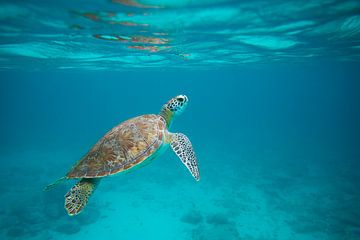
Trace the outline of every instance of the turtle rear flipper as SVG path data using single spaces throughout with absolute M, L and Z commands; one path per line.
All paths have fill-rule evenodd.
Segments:
M 99 179 L 91 178 L 83 178 L 70 189 L 65 196 L 65 208 L 67 212 L 70 216 L 76 215 L 80 213 L 87 203 L 89 198 L 94 191 L 97 185 L 98 185 Z

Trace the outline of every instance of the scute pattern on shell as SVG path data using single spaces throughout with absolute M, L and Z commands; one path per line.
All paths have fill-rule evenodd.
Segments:
M 111 130 L 93 146 L 91 150 L 73 167 L 67 175 L 68 178 L 88 178 L 108 176 L 128 169 L 140 163 L 157 150 L 163 142 L 163 137 L 166 124 L 163 118 L 157 115 L 152 114 L 150 115 L 145 115 L 133 118 L 122 123 Z

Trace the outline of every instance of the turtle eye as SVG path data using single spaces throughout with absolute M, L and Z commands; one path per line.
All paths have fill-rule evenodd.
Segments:
M 184 100 L 184 98 L 183 97 L 179 97 L 177 100 L 180 102 L 183 102 Z

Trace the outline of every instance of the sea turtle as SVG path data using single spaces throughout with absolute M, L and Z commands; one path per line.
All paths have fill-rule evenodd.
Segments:
M 151 114 L 139 116 L 126 121 L 113 128 L 100 139 L 81 160 L 76 163 L 66 175 L 54 183 L 46 187 L 46 191 L 66 179 L 80 179 L 65 195 L 65 209 L 69 215 L 76 215 L 80 213 L 86 205 L 91 194 L 93 193 L 101 178 L 141 166 L 159 156 L 169 144 L 172 149 L 191 173 L 194 178 L 199 182 L 200 178 L 197 161 L 192 145 L 188 138 L 183 133 L 170 133 L 168 130 L 172 122 L 173 118 L 183 112 L 188 102 L 188 98 L 184 95 L 178 95 L 170 100 L 164 105 L 159 114 Z

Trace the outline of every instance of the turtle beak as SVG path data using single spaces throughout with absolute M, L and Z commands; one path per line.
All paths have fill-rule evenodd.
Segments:
M 186 95 L 178 95 L 176 98 L 179 102 L 184 103 L 188 102 L 188 99 Z

